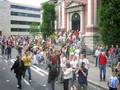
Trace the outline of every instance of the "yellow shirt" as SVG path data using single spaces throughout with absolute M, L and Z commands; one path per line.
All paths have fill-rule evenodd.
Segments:
M 29 56 L 24 55 L 22 58 L 23 61 L 25 66 L 31 66 L 31 57 Z

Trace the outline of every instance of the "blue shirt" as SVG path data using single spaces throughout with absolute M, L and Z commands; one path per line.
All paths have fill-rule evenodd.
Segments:
M 117 77 L 115 76 L 116 77 L 111 76 L 109 79 L 109 87 L 113 88 L 117 88 L 117 86 L 119 83 L 119 81 Z

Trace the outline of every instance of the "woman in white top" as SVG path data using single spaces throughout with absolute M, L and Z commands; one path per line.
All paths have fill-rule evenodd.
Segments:
M 77 69 L 78 65 L 78 62 L 77 57 L 78 56 L 74 55 L 73 60 L 70 61 L 70 65 L 71 65 L 73 71 L 72 84 L 72 89 L 74 90 L 76 78 L 76 73 L 75 73 Z
M 65 69 L 66 65 L 66 61 L 67 61 L 65 56 L 64 53 L 61 53 L 60 60 L 60 74 L 59 79 L 62 84 L 63 80 L 63 70 Z
M 37 53 L 35 51 L 34 54 L 32 58 L 32 62 L 34 65 L 38 65 L 39 63 L 37 59 Z
M 83 63 L 85 63 L 85 67 L 88 71 L 89 67 L 89 60 L 87 59 L 85 54 L 82 54 L 80 60 L 80 65 Z
M 63 71 L 64 81 L 64 85 L 63 83 L 64 90 L 71 90 L 71 89 L 72 83 L 71 85 L 72 81 L 72 74 L 73 76 L 71 65 L 70 67 L 70 63 L 66 63 L 66 69 L 65 67 Z
M 66 64 L 66 60 L 67 61 L 65 56 L 64 53 L 61 53 L 60 60 L 60 66 L 62 69 L 65 68 Z

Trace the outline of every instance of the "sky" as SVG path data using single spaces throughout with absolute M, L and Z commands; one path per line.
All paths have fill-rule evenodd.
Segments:
M 42 3 L 50 0 L 7 0 L 9 1 L 22 4 L 35 6 L 40 6 L 40 3 Z

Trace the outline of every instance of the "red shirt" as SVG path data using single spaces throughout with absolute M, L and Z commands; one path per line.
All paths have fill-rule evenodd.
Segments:
M 107 59 L 105 54 L 100 53 L 99 58 L 99 65 L 105 65 L 107 63 Z
M 51 63 L 53 64 L 57 64 L 57 59 L 56 55 L 52 55 L 51 58 Z
M 75 31 L 74 34 L 76 37 L 77 39 L 79 36 L 79 32 L 77 31 Z

